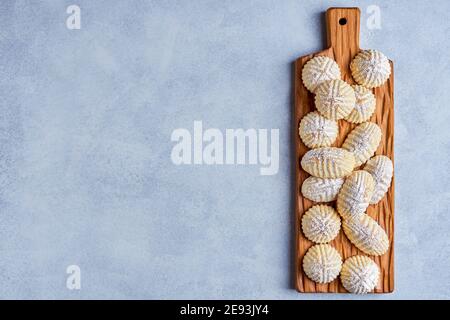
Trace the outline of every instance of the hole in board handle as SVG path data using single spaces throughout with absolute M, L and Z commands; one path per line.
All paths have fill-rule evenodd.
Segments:
M 346 25 L 347 21 L 347 19 L 345 18 L 340 18 L 339 20 L 339 24 L 342 25 Z

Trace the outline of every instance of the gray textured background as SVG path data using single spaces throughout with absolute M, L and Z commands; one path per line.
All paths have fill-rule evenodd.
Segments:
M 352 297 L 347 295 L 299 295 L 292 288 L 292 260 L 291 161 L 290 136 L 292 62 L 298 57 L 324 48 L 322 12 L 331 6 L 361 6 L 361 47 L 379 49 L 395 61 L 396 251 L 396 293 L 368 298 L 450 298 L 449 180 L 450 132 L 449 1 L 229 1 L 6 1 L 0 6 L 0 298 L 260 298 L 319 299 Z M 192 130 L 193 120 L 202 120 L 205 127 L 228 128 L 280 128 L 280 170 L 276 176 L 260 176 L 257 166 L 175 166 L 170 159 L 172 131 L 180 126 Z M 78 264 L 82 271 L 82 289 L 74 292 L 65 288 L 67 265 Z M 382 30 L 367 30 L 365 9 L 372 3 L 381 7 Z M 66 29 L 66 6 L 81 5 L 82 30 Z

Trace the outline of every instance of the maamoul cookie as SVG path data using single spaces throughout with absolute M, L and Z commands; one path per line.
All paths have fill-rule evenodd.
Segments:
M 331 246 L 327 244 L 319 244 L 310 248 L 305 255 L 303 259 L 303 269 L 306 275 L 312 280 L 318 283 L 328 283 L 336 279 L 339 274 L 341 270 L 342 264 L 342 260 L 340 254 Z
M 330 58 L 323 56 L 316 56 L 307 62 L 303 68 L 302 73 L 302 80 L 305 86 L 309 91 L 314 93 L 316 88 L 321 83 L 328 80 L 338 79 L 342 78 L 338 64 Z
M 301 165 L 304 170 L 315 177 L 326 178 L 341 178 L 350 174 L 355 166 L 355 160 L 353 154 L 350 152 L 341 148 L 331 147 L 325 147 L 323 148 L 313 149 L 308 151 L 303 157 L 301 161 Z
M 312 201 L 317 202 L 328 202 L 336 200 L 338 194 L 344 182 L 344 178 L 330 178 L 328 179 L 311 176 L 304 180 L 301 189 L 301 191 L 304 197 Z
M 356 101 L 354 109 L 350 113 L 345 119 L 346 120 L 353 123 L 361 123 L 367 121 L 371 117 L 374 112 L 376 108 L 376 100 L 371 90 L 359 85 L 353 85 L 352 87 L 355 92 Z
M 370 173 L 362 170 L 353 171 L 351 175 L 347 177 L 337 197 L 337 209 L 340 215 L 345 219 L 361 218 L 365 213 L 374 192 L 375 183 L 373 178 Z
M 346 290 L 352 293 L 357 294 L 365 294 L 372 291 L 377 285 L 380 273 L 379 269 L 377 265 L 373 260 L 366 256 L 358 255 L 348 258 L 343 264 L 340 276 L 342 284 Z
M 308 210 L 302 217 L 302 229 L 305 236 L 310 240 L 316 243 L 325 243 L 329 242 L 335 238 L 339 232 L 341 225 L 340 218 L 339 216 L 333 207 L 325 205 L 315 205 Z
M 376 221 L 366 214 L 359 219 L 343 219 L 343 229 L 345 234 L 352 244 L 365 253 L 369 255 L 374 255 L 378 256 L 386 253 L 389 247 L 389 240 L 386 233 Z
M 330 146 L 336 140 L 338 133 L 338 125 L 336 121 L 330 120 L 322 116 L 318 112 L 314 111 L 309 113 L 305 116 L 302 119 L 299 126 L 299 134 L 302 140 L 307 147 L 312 148 L 325 147 Z
M 342 147 L 348 151 L 352 152 L 355 157 L 355 166 L 359 166 L 367 161 L 371 157 L 373 156 L 381 140 L 381 135 L 382 135 L 380 127 L 376 124 L 371 122 L 366 122 L 359 125 L 349 133 L 344 142 Z
M 393 174 L 393 165 L 391 160 L 386 156 L 382 155 L 378 155 L 370 159 L 365 165 L 364 170 L 370 173 L 375 181 L 375 185 L 374 192 L 370 201 L 370 204 L 375 204 L 379 202 L 387 191 L 391 183 L 392 178 Z
M 331 80 L 323 82 L 316 88 L 315 105 L 317 109 L 322 115 L 331 120 L 337 120 L 342 119 L 349 115 L 355 106 L 356 100 L 355 94 L 353 88 L 343 80 L 338 79 L 336 80 Z
M 370 49 L 361 51 L 352 61 L 350 65 L 351 72 L 354 79 L 357 83 L 364 86 L 368 88 L 373 88 L 378 87 L 384 84 L 389 77 L 391 73 L 391 67 L 389 61 L 385 55 L 379 51 Z

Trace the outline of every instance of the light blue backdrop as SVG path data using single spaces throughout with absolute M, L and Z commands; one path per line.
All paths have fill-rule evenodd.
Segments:
M 449 178 L 450 126 L 449 1 L 438 1 L 286 1 L 10 1 L 1 1 L 0 16 L 0 298 L 253 298 L 322 299 L 352 297 L 347 295 L 301 295 L 292 290 L 292 254 L 291 152 L 290 145 L 292 62 L 298 57 L 324 48 L 322 12 L 329 7 L 357 5 L 362 9 L 361 47 L 381 49 L 395 62 L 396 249 L 395 264 L 395 294 L 368 298 L 450 298 Z M 170 160 L 172 130 L 180 127 L 192 130 L 194 120 L 202 120 L 204 127 L 280 129 L 280 170 L 276 176 L 260 176 L 258 166 L 175 166 Z M 66 266 L 73 264 L 81 266 L 81 291 L 71 291 L 66 288 Z M 72 3 L 81 6 L 81 30 L 66 29 L 66 7 Z M 381 30 L 368 30 L 366 8 L 373 3 L 381 8 Z

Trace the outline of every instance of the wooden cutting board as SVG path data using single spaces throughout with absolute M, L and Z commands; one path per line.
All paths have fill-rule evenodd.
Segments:
M 355 84 L 349 66 L 351 61 L 360 50 L 359 44 L 360 22 L 360 10 L 356 8 L 331 8 L 326 11 L 327 35 L 328 49 L 320 52 L 302 57 L 295 61 L 295 74 L 294 87 L 295 93 L 293 134 L 294 135 L 296 170 L 295 175 L 295 220 L 295 239 L 296 243 L 295 264 L 295 281 L 296 289 L 300 292 L 317 292 L 328 293 L 347 292 L 340 282 L 339 278 L 328 284 L 317 284 L 309 279 L 304 273 L 302 267 L 303 256 L 313 243 L 305 238 L 301 229 L 301 217 L 315 203 L 303 197 L 300 191 L 302 183 L 309 175 L 300 167 L 300 161 L 303 155 L 309 150 L 302 142 L 298 134 L 298 127 L 301 119 L 309 112 L 315 110 L 314 101 L 314 95 L 307 90 L 302 83 L 301 76 L 302 69 L 305 63 L 314 56 L 327 56 L 335 60 L 339 64 L 344 80 L 351 84 Z M 385 196 L 378 204 L 369 206 L 367 213 L 376 220 L 387 233 L 390 241 L 389 251 L 381 257 L 371 257 L 378 265 L 381 271 L 379 283 L 374 291 L 376 293 L 388 293 L 393 291 L 394 285 L 394 177 L 391 186 Z M 373 90 L 376 97 L 376 110 L 370 121 L 378 124 L 382 130 L 382 139 L 376 153 L 386 155 L 394 162 L 394 137 L 393 64 L 390 60 L 392 71 L 390 78 L 384 85 Z M 344 260 L 351 256 L 364 253 L 351 244 L 344 234 L 342 228 L 339 234 L 330 244 L 338 250 Z M 340 119 L 339 124 L 339 135 L 336 142 L 333 146 L 341 146 L 346 136 L 356 125 Z M 335 201 L 329 204 L 335 206 Z

